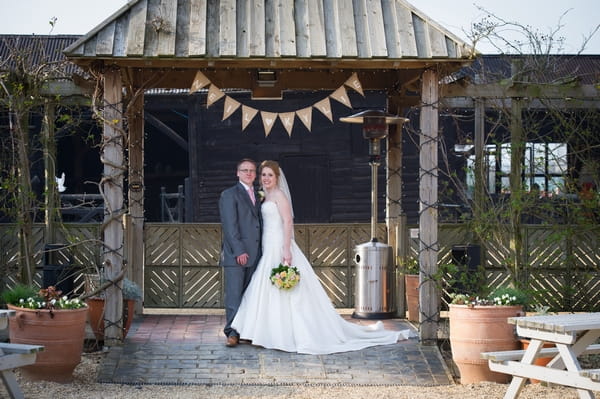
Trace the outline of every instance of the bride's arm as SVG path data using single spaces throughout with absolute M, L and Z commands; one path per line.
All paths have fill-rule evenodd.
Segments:
M 284 237 L 283 244 L 283 263 L 292 264 L 291 248 L 291 244 L 293 228 L 293 224 L 292 209 L 289 201 L 283 192 L 279 191 L 277 197 L 278 210 L 282 218 L 283 226 Z

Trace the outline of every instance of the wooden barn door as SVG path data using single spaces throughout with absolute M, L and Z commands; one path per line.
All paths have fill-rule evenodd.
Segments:
M 331 185 L 329 173 L 329 161 L 327 155 L 285 155 L 281 157 L 281 166 L 284 172 L 289 185 L 293 203 L 294 215 L 294 223 L 321 223 L 330 221 L 330 189 Z

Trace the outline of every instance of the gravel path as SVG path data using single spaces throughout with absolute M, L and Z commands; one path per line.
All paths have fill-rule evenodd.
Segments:
M 434 398 L 455 399 L 482 399 L 502 398 L 508 385 L 491 383 L 431 387 L 419 386 L 342 386 L 330 387 L 297 385 L 289 386 L 203 386 L 144 385 L 136 386 L 96 383 L 96 378 L 104 353 L 84 353 L 81 364 L 75 370 L 73 383 L 61 384 L 42 381 L 36 382 L 25 381 L 16 373 L 26 399 L 40 399 L 55 398 L 59 399 L 82 398 L 137 398 L 141 399 L 170 398 L 212 398 L 235 399 L 243 398 L 294 399 L 324 398 L 331 399 L 381 399 L 385 398 L 404 399 L 430 399 Z M 579 398 L 574 389 L 544 387 L 540 383 L 526 386 L 519 399 L 562 399 Z M 3 386 L 0 390 L 0 398 L 9 397 Z

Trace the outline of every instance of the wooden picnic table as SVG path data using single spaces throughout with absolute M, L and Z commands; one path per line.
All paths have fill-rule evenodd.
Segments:
M 494 371 L 514 375 L 505 395 L 505 399 L 513 399 L 518 396 L 528 378 L 536 379 L 577 389 L 580 398 L 595 398 L 593 391 L 600 391 L 600 369 L 588 370 L 582 370 L 577 357 L 583 354 L 600 353 L 600 345 L 595 343 L 600 336 L 600 313 L 580 313 L 574 314 L 544 315 L 508 318 L 508 322 L 516 326 L 517 335 L 523 338 L 530 339 L 530 344 L 526 350 L 492 352 L 482 353 L 483 358 L 488 359 L 490 369 Z M 535 358 L 542 357 L 553 357 L 546 367 L 533 364 Z M 542 348 L 545 342 L 555 344 L 554 348 Z
M 13 372 L 13 369 L 35 363 L 37 352 L 43 350 L 44 346 L 18 344 L 6 343 L 0 342 L 0 376 L 8 392 L 11 399 L 22 399 L 24 397 Z M 0 329 L 6 329 L 8 326 L 8 321 L 9 317 L 14 317 L 16 313 L 14 310 L 8 310 L 0 309 Z

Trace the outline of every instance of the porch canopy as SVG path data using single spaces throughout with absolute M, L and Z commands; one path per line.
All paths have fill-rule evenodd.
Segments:
M 474 53 L 464 42 L 403 0 L 132 0 L 64 51 L 70 61 L 99 75 L 104 85 L 104 141 L 102 159 L 105 166 L 102 186 L 107 211 L 104 229 L 104 264 L 107 277 L 113 278 L 123 273 L 123 232 L 127 233 L 127 255 L 131 278 L 143 284 L 143 90 L 154 88 L 173 89 L 190 88 L 198 70 L 219 88 L 251 89 L 254 97 L 280 97 L 282 90 L 334 90 L 343 85 L 351 74 L 356 73 L 364 90 L 385 90 L 388 94 L 388 112 L 399 114 L 405 106 L 421 106 L 420 121 L 420 226 L 422 278 L 435 272 L 437 257 L 437 174 L 432 172 L 437 169 L 438 102 L 438 83 L 441 78 L 469 63 Z M 392 172 L 401 170 L 400 132 L 391 127 L 388 139 L 387 220 L 389 245 L 396 246 L 395 234 L 402 210 L 400 206 L 401 174 Z M 435 340 L 439 313 L 436 288 L 431 281 L 421 285 L 421 335 L 424 340 Z M 106 319 L 118 322 L 121 299 L 116 287 L 108 293 Z M 128 172 L 128 210 L 123 207 L 123 172 Z M 109 323 L 105 337 L 121 338 L 116 324 Z M 123 112 L 127 117 L 126 131 L 123 122 Z M 123 214 L 126 222 L 124 231 L 122 221 Z M 129 158 L 124 162 L 126 148 Z M 264 85 L 263 76 L 270 82 Z

